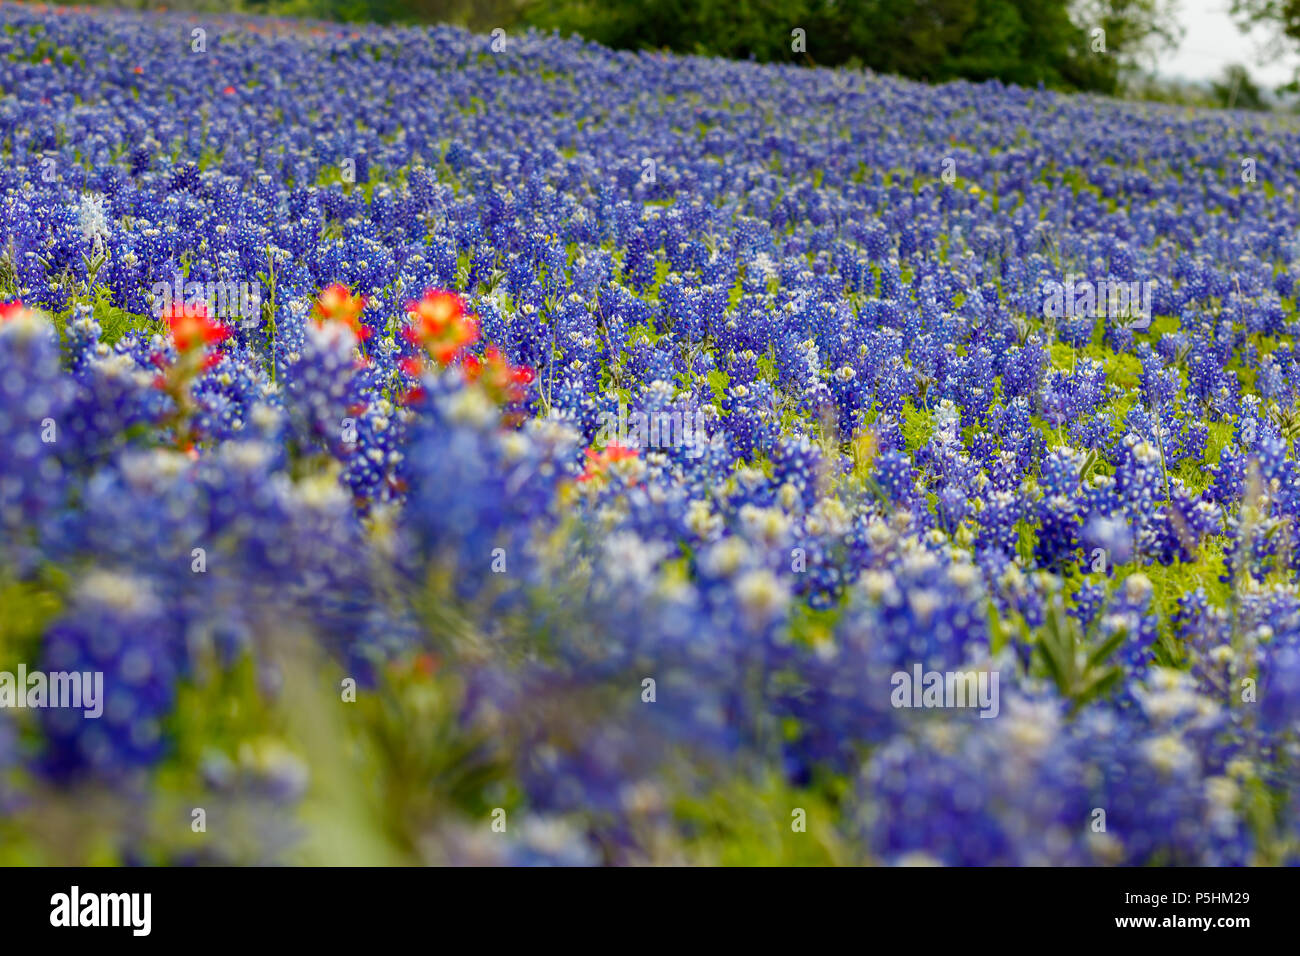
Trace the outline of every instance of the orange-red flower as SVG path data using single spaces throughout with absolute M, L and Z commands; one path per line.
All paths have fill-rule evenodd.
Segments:
M 318 297 L 313 310 L 313 316 L 319 325 L 327 321 L 337 321 L 346 324 L 354 333 L 359 341 L 365 341 L 371 337 L 373 330 L 361 323 L 360 318 L 366 304 L 365 298 L 359 294 L 353 295 L 348 287 L 336 283 L 323 290 Z
M 409 341 L 422 347 L 441 365 L 446 366 L 454 360 L 464 347 L 477 341 L 479 334 L 477 317 L 465 314 L 463 301 L 459 295 L 441 290 L 428 290 L 420 300 L 408 302 L 407 306 L 412 322 L 403 332 Z
M 424 399 L 426 392 L 422 386 L 417 386 L 406 391 L 400 396 L 399 400 L 401 404 L 408 406 L 416 405 Z
M 588 482 L 594 479 L 606 477 L 609 466 L 617 462 L 636 458 L 639 451 L 612 442 L 599 452 L 592 448 L 588 448 L 585 452 L 587 460 L 584 472 L 578 478 L 578 482 Z
M 524 397 L 524 387 L 534 380 L 533 370 L 526 366 L 512 366 L 496 346 L 489 345 L 481 359 L 472 355 L 466 356 L 463 363 L 466 377 L 469 381 L 481 384 L 489 396 L 499 405 L 520 400 Z
M 188 353 L 197 348 L 218 344 L 229 336 L 230 330 L 209 316 L 206 306 L 201 303 L 175 303 L 163 313 L 162 318 L 167 322 L 175 347 L 179 353 Z
M 16 300 L 12 302 L 0 303 L 0 324 L 21 318 L 31 313 L 30 310 L 23 304 L 21 300 Z
M 220 363 L 223 357 L 219 350 L 209 351 L 209 347 L 224 341 L 230 334 L 230 330 L 210 317 L 205 304 L 176 302 L 170 305 L 161 316 L 166 323 L 177 353 L 176 359 L 170 363 L 160 354 L 153 355 L 153 362 L 162 372 L 155 379 L 155 387 L 169 396 L 176 405 L 168 424 L 175 428 L 177 445 L 181 450 L 193 451 L 196 438 L 192 420 L 195 407 L 190 384 L 200 373 Z

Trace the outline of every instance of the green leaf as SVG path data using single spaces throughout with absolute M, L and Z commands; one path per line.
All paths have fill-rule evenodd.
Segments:
M 1122 670 L 1118 667 L 1112 667 L 1089 682 L 1073 695 L 1073 705 L 1076 710 L 1082 707 L 1090 701 L 1099 697 L 1119 682 L 1123 675 Z
M 1087 659 L 1085 670 L 1090 670 L 1106 661 L 1123 643 L 1129 635 L 1126 628 L 1121 628 L 1091 652 Z

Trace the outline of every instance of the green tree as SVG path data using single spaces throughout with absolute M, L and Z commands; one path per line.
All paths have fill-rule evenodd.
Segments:
M 1277 55 L 1289 47 L 1293 49 L 1300 47 L 1300 0 L 1233 0 L 1231 12 L 1238 20 L 1239 26 L 1244 30 L 1256 25 L 1268 27 L 1276 31 L 1272 39 L 1270 52 Z M 1290 82 L 1279 88 L 1279 92 L 1300 92 L 1300 69 L 1297 69 Z
M 1233 0 L 1231 11 L 1244 25 L 1259 24 L 1280 27 L 1283 35 L 1292 41 L 1300 41 L 1300 0 Z
M 856 63 L 880 72 L 933 81 L 965 78 L 1114 92 L 1126 70 L 1177 39 L 1169 0 L 788 0 L 603 0 L 526 0 L 521 17 L 538 26 L 572 32 L 617 48 L 657 48 L 763 60 L 805 62 L 826 65 Z M 1099 27 L 1106 32 L 1105 51 L 1094 50 L 1089 31 Z M 802 49 L 792 42 L 791 30 L 803 29 L 805 42 Z
M 1240 64 L 1233 64 L 1226 67 L 1220 79 L 1211 83 L 1217 105 L 1229 109 L 1233 108 L 1260 111 L 1269 109 L 1260 89 L 1253 81 L 1247 69 Z
M 1185 32 L 1177 21 L 1177 6 L 1175 0 L 1076 0 L 1071 9 L 1072 19 L 1088 34 L 1091 45 L 1093 29 L 1103 29 L 1107 55 L 1115 60 L 1122 73 L 1153 67 L 1159 54 L 1175 49 Z

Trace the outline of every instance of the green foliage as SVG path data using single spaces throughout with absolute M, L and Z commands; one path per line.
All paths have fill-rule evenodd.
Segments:
M 1300 4 L 1292 0 L 1232 0 L 1231 13 L 1251 24 L 1263 24 L 1281 28 L 1284 35 L 1291 39 L 1300 41 Z
M 673 811 L 693 835 L 689 848 L 691 862 L 730 866 L 824 866 L 851 863 L 833 821 L 839 820 L 842 812 L 818 789 L 796 789 L 769 775 L 757 782 L 741 777 L 703 795 L 681 800 Z
M 1273 33 L 1277 41 L 1270 51 L 1275 55 L 1287 44 L 1293 51 L 1300 46 L 1300 3 L 1295 0 L 1232 0 L 1230 12 L 1245 29 L 1261 26 Z M 1300 69 L 1294 69 L 1290 82 L 1279 88 L 1278 92 L 1300 93 Z
M 618 48 L 665 48 L 680 52 L 826 65 L 846 64 L 935 82 L 961 78 L 1115 92 L 1125 55 L 1100 55 L 1091 48 L 1088 31 L 1098 20 L 1071 17 L 1072 4 L 1064 0 L 746 0 L 735 2 L 699 0 L 528 0 L 522 15 L 527 22 L 583 36 Z M 1163 4 L 1155 0 L 1098 0 L 1089 16 L 1105 15 L 1106 30 L 1115 37 L 1107 51 L 1136 50 L 1170 32 Z M 795 43 L 795 29 L 803 30 L 804 45 Z
M 148 316 L 138 315 L 109 304 L 109 295 L 106 293 L 97 300 L 94 309 L 94 317 L 101 327 L 100 340 L 108 345 L 114 344 L 129 332 L 138 332 L 147 335 L 160 328 L 158 321 Z
M 15 662 L 35 659 L 41 635 L 62 608 L 61 583 L 56 577 L 52 569 L 35 580 L 14 580 L 0 568 L 0 669 L 6 669 Z
M 715 404 L 721 405 L 725 399 L 727 389 L 729 385 L 729 378 L 726 372 L 719 369 L 713 369 L 708 373 L 707 382 L 712 392 Z
M 1259 87 L 1255 84 L 1246 68 L 1238 64 L 1233 64 L 1226 67 L 1220 80 L 1214 81 L 1211 85 L 1217 105 L 1229 109 L 1235 108 L 1256 111 L 1268 110 L 1268 106 Z
M 1115 93 L 1123 75 L 1160 44 L 1169 44 L 1177 34 L 1168 0 L 134 0 L 99 0 L 103 5 L 213 12 L 241 12 L 348 22 L 409 23 L 450 23 L 484 33 L 500 28 L 515 32 L 529 26 L 571 33 L 620 49 L 667 49 L 685 53 L 812 65 L 847 65 L 937 82 L 962 78 Z M 1106 31 L 1106 52 L 1094 51 L 1090 31 L 1099 26 Z M 796 47 L 792 32 L 803 29 L 804 44 Z
M 1070 700 L 1073 711 L 1100 697 L 1119 682 L 1123 675 L 1121 667 L 1107 662 L 1130 635 L 1123 627 L 1103 640 L 1090 643 L 1085 641 L 1078 623 L 1058 602 L 1048 606 L 1045 622 L 1034 645 L 1038 656 L 1063 698 Z
M 908 398 L 904 403 L 903 418 L 901 428 L 908 451 L 914 452 L 928 443 L 935 430 L 933 417 L 928 410 L 916 408 Z

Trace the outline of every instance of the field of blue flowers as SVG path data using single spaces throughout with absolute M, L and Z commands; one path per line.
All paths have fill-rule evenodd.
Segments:
M 1288 118 L 1180 109 L 965 81 L 934 87 L 858 72 L 612 51 L 571 38 L 50 9 L 0 4 L 0 713 L 0 863 L 899 864 L 1272 864 L 1300 862 L 1300 358 L 1295 349 L 1300 125 Z M 36 698 L 21 672 L 102 674 L 101 714 Z M 979 688 L 979 707 L 952 700 L 953 674 Z

